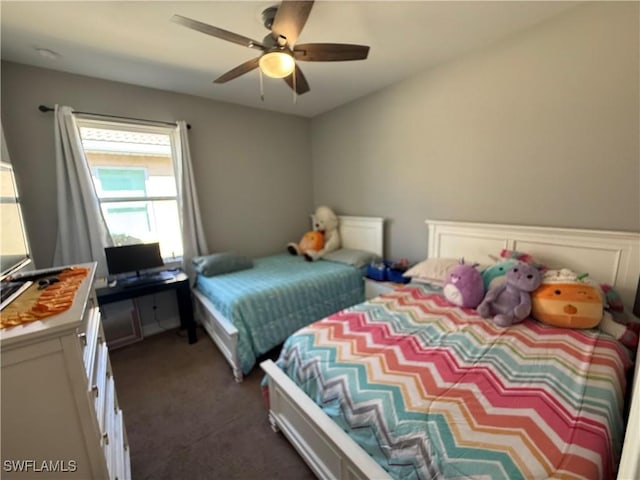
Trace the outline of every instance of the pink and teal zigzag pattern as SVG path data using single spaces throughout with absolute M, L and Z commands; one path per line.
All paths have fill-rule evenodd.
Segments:
M 474 310 L 455 308 L 425 287 L 412 285 L 338 313 L 302 329 L 286 341 L 278 365 L 348 433 L 395 478 L 523 478 L 614 478 L 623 438 L 622 410 L 626 370 L 631 366 L 624 349 L 612 338 L 595 330 L 583 331 L 549 327 L 530 320 L 503 330 L 476 316 Z

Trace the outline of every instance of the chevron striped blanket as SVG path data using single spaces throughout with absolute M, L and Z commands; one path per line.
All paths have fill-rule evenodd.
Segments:
M 287 340 L 277 363 L 319 406 L 396 479 L 467 478 L 506 479 L 581 478 L 588 479 L 615 478 L 624 432 L 622 416 L 626 371 L 632 365 L 625 350 L 614 339 L 596 330 L 581 331 L 548 327 L 530 319 L 504 330 L 477 316 L 474 310 L 453 307 L 427 286 L 414 284 L 342 311 L 302 329 Z

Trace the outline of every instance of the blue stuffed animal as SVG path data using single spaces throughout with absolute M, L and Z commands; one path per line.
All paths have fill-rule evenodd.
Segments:
M 542 279 L 542 273 L 536 268 L 523 262 L 519 262 L 506 273 L 506 282 L 489 290 L 477 309 L 478 313 L 484 318 L 492 318 L 495 324 L 502 327 L 506 327 L 520 322 L 531 314 L 531 299 L 530 294 L 540 286 Z
M 476 308 L 481 301 L 484 295 L 484 290 L 482 276 L 480 272 L 475 268 L 477 265 L 464 264 L 463 258 L 459 264 L 451 269 L 447 275 L 446 281 L 443 287 L 443 296 L 452 304 L 465 308 Z
M 482 275 L 485 291 L 488 292 L 492 288 L 497 286 L 500 284 L 505 282 L 506 273 L 517 264 L 517 260 L 509 259 L 511 260 L 505 260 L 494 264 L 486 268 L 482 271 Z

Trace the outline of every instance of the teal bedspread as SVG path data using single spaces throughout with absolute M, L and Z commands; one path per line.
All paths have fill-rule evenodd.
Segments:
M 296 330 L 338 311 L 364 301 L 363 271 L 345 264 L 322 260 L 308 263 L 303 257 L 282 254 L 254 259 L 254 268 L 211 277 L 198 276 L 195 288 L 209 299 L 219 312 L 223 314 L 238 330 L 238 352 L 243 373 L 247 374 L 255 364 L 257 357 L 279 345 Z

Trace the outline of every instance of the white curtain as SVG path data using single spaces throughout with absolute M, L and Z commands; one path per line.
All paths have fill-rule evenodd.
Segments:
M 104 219 L 85 156 L 78 127 L 70 107 L 56 105 L 54 130 L 56 163 L 57 191 L 58 232 L 54 256 L 54 265 L 58 266 L 98 261 L 96 277 L 107 277 L 107 271 L 104 247 L 113 245 L 106 223 Z
M 191 260 L 193 257 L 207 254 L 208 250 L 202 224 L 194 179 L 188 137 L 187 122 L 177 121 L 176 151 L 174 167 L 177 186 L 178 206 L 182 230 L 183 248 L 183 268 L 190 278 L 195 278 Z

